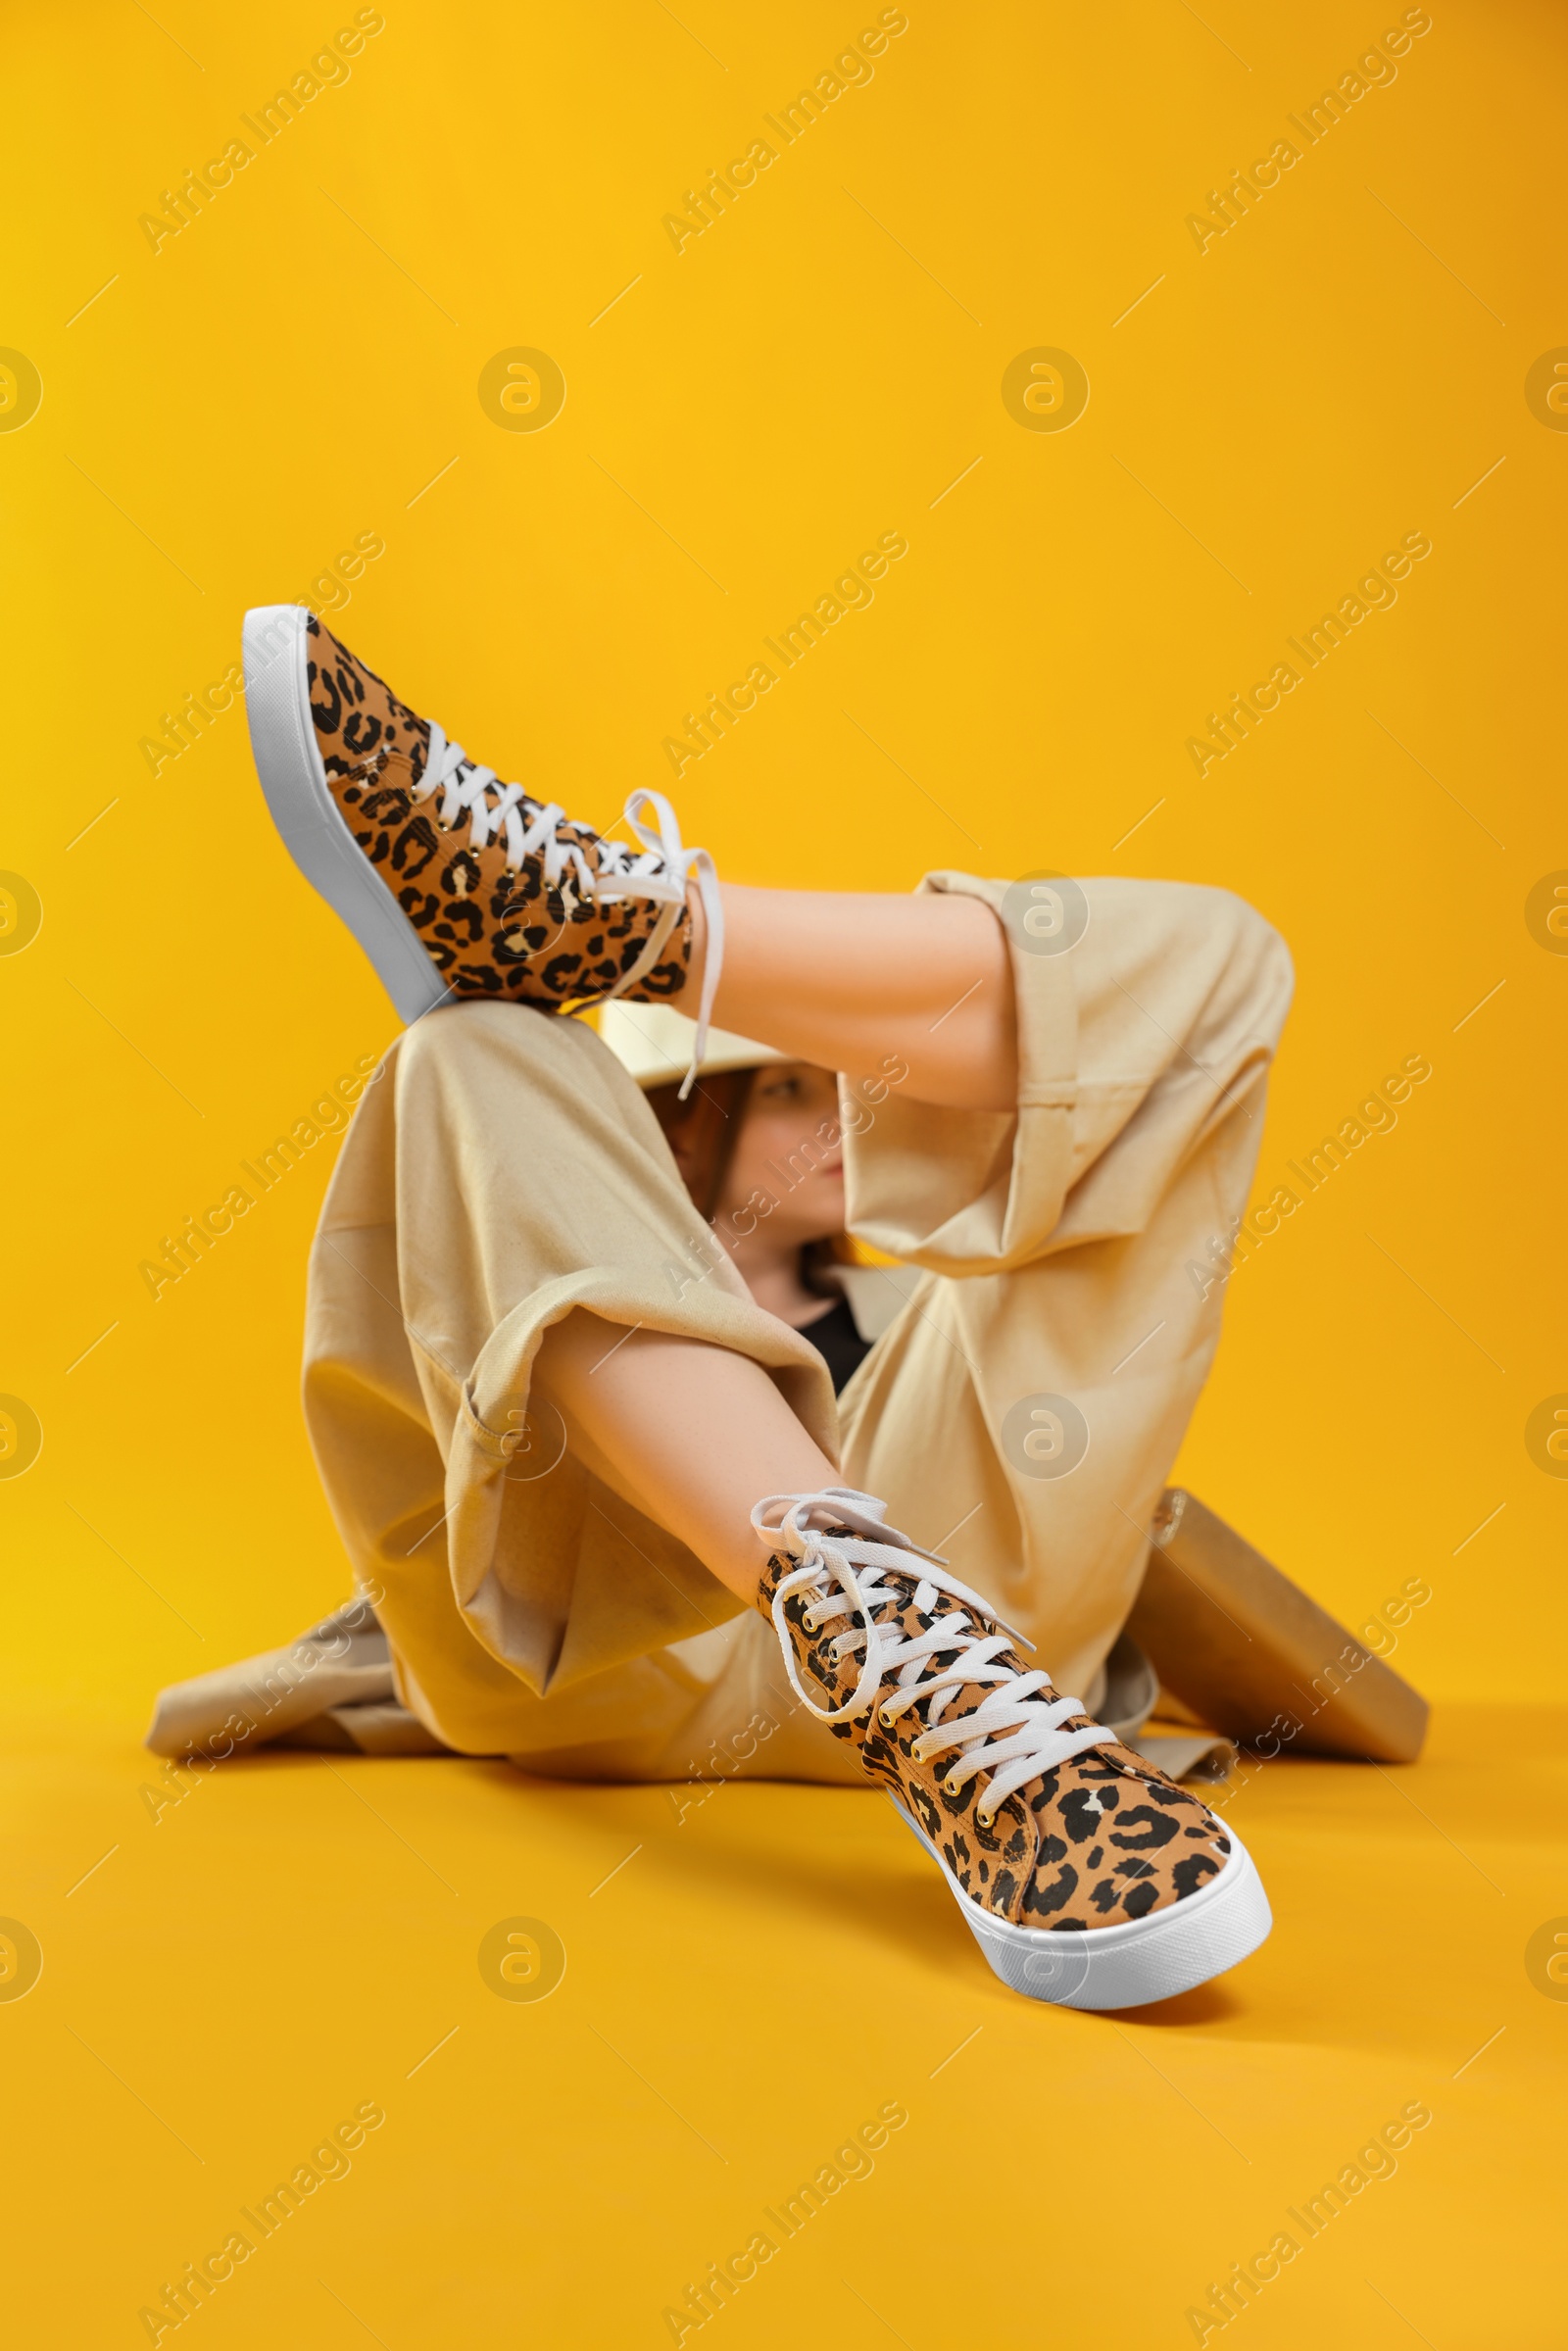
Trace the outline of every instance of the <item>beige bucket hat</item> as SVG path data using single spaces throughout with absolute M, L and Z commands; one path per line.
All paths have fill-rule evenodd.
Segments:
M 601 1038 L 644 1091 L 682 1081 L 691 1065 L 697 1023 L 667 1004 L 612 1000 L 602 1004 L 590 1017 Z M 699 1074 L 713 1074 L 783 1061 L 789 1056 L 754 1041 L 715 1027 L 710 1028 Z

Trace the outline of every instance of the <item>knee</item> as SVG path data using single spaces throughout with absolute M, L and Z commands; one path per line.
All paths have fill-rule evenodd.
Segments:
M 658 1125 L 629 1074 L 584 1022 L 523 1004 L 470 1000 L 444 1006 L 422 1017 L 399 1042 L 398 1099 L 404 1116 L 415 1109 L 448 1119 L 471 1115 L 491 1129 L 504 1114 L 525 1115 L 535 1148 L 577 1151 L 634 1141 L 662 1156 Z
M 1285 939 L 1273 924 L 1247 901 L 1229 892 L 1213 893 L 1225 902 L 1230 917 L 1230 951 L 1227 970 L 1235 992 L 1245 1000 L 1257 1025 L 1273 1038 L 1283 1023 L 1294 993 L 1294 963 Z
M 1250 903 L 1230 890 L 1210 885 L 1155 880 L 1129 880 L 1094 886 L 1096 917 L 1103 917 L 1117 943 L 1133 946 L 1144 960 L 1167 972 L 1183 970 L 1228 1018 L 1241 999 L 1254 1005 L 1259 1015 L 1283 1020 L 1295 982 L 1290 953 L 1279 931 Z

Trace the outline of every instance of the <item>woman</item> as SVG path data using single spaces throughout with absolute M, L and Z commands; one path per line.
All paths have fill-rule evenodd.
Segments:
M 754 1041 L 714 1031 L 708 1038 L 695 1093 L 666 1078 L 666 1069 L 685 1066 L 691 1048 L 690 1024 L 676 1013 L 652 1006 L 631 1009 L 617 1001 L 604 1005 L 597 1032 L 642 1086 L 695 1206 L 712 1227 L 757 1304 L 809 1338 L 841 1393 L 903 1299 L 897 1287 L 847 1263 L 843 1139 L 837 1075 L 807 1061 L 793 1061 Z
M 693 1675 L 669 1660 L 750 1604 L 777 1640 L 799 1738 L 831 1730 L 857 1770 L 885 1788 L 941 1869 L 994 1970 L 1030 1996 L 1100 2008 L 1168 1996 L 1247 1955 L 1269 1930 L 1267 1901 L 1239 1840 L 1022 1654 L 1031 1635 L 1071 1685 L 1094 1686 L 1138 1584 L 1150 1517 L 1216 1344 L 1224 1250 L 1255 1161 L 1263 1078 L 1289 1000 L 1289 959 L 1269 927 L 1227 894 L 1177 885 L 931 875 L 913 898 L 723 887 L 656 794 L 627 804 L 637 847 L 607 842 L 469 759 L 302 612 L 273 607 L 246 622 L 249 721 L 265 792 L 295 859 L 350 924 L 410 1022 L 355 1116 L 313 1253 L 305 1401 L 322 1476 L 362 1585 L 373 1585 L 405 1703 L 447 1745 L 561 1770 L 630 1739 L 645 1766 L 694 1720 Z M 839 1312 L 811 1245 L 843 1225 L 900 1266 L 897 1316 L 855 1369 L 836 1330 L 842 1403 L 811 1337 Z M 622 1037 L 695 1004 L 689 1069 L 662 1128 L 628 1070 L 583 1021 L 538 1014 L 613 996 Z M 756 1056 L 744 1090 L 708 1051 L 714 1017 Z M 716 1678 L 745 1685 L 755 1643 Z

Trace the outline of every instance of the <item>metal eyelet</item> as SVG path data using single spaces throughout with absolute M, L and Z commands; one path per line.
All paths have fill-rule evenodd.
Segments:
M 877 1711 L 879 1720 L 884 1729 L 894 1729 L 895 1717 L 887 1708 L 882 1708 Z
M 953 1796 L 957 1796 L 960 1792 L 959 1784 L 950 1778 L 943 1782 L 944 1792 Z
M 808 1632 L 813 1633 L 818 1630 L 820 1621 L 813 1610 L 804 1610 L 802 1620 L 804 1628 Z
M 993 1825 L 996 1815 L 991 1812 L 977 1809 L 976 1819 L 979 1826 L 989 1829 Z

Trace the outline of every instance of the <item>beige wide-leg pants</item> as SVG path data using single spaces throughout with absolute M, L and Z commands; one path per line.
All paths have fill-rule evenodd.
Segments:
M 1216 1346 L 1224 1286 L 1213 1278 L 1256 1163 L 1266 1069 L 1290 1002 L 1290 958 L 1272 928 L 1229 893 L 1170 883 L 1086 881 L 1039 926 L 1018 920 L 1020 886 L 941 872 L 921 887 L 981 897 L 1005 920 L 1017 1003 L 1021 1072 L 1015 1112 L 984 1115 L 845 1094 L 851 1231 L 921 1277 L 836 1406 L 826 1369 L 808 1341 L 760 1310 L 687 1195 L 651 1109 L 618 1062 L 584 1023 L 480 1002 L 435 1012 L 399 1039 L 357 1110 L 326 1199 L 311 1265 L 304 1396 L 313 1444 L 343 1541 L 391 1642 L 399 1695 L 440 1740 L 567 1777 L 684 1778 L 707 1767 L 831 1780 L 857 1776 L 847 1750 L 792 1706 L 771 1635 L 680 1544 L 565 1452 L 559 1418 L 530 1395 L 530 1369 L 546 1329 L 581 1305 L 616 1325 L 692 1335 L 753 1357 L 853 1486 L 886 1497 L 890 1521 L 941 1553 L 1032 1640 L 1058 1686 L 1098 1705 L 1103 1661 L 1136 1594 L 1152 1515 Z

